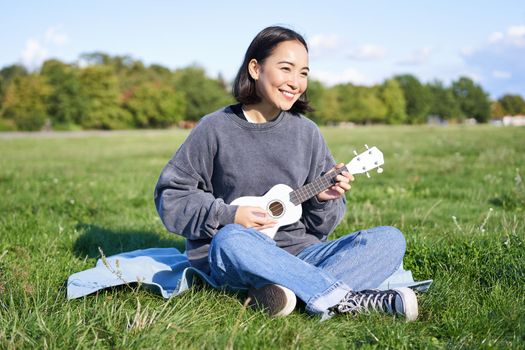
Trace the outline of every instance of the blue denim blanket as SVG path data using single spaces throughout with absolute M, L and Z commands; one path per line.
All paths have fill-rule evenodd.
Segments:
M 165 298 L 181 294 L 190 288 L 195 277 L 199 277 L 214 288 L 218 288 L 212 277 L 190 266 L 187 256 L 174 248 L 149 248 L 151 249 L 137 250 L 118 254 L 98 260 L 95 267 L 87 270 L 72 274 L 68 279 L 67 286 L 67 299 L 73 299 L 82 297 L 106 288 L 133 283 L 139 283 L 154 290 Z M 426 291 L 433 280 L 414 281 L 411 271 L 404 270 L 402 265 L 397 271 L 380 285 L 377 289 L 390 289 L 400 287 L 409 287 L 421 291 Z

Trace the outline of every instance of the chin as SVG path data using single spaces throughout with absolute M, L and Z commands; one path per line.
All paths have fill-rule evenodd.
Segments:
M 279 107 L 281 110 L 286 111 L 290 110 L 292 108 L 296 101 L 291 102 L 281 103 Z

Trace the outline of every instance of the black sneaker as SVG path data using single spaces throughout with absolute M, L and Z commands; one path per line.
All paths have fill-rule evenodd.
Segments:
M 263 308 L 270 316 L 275 317 L 287 316 L 293 311 L 296 305 L 296 295 L 290 290 L 282 286 L 275 284 L 270 284 L 258 289 L 253 288 L 249 290 L 248 295 L 249 300 L 248 305 L 255 308 Z
M 346 295 L 339 303 L 329 309 L 330 316 L 336 314 L 349 313 L 354 314 L 365 313 L 371 311 L 376 311 L 396 315 L 403 315 L 407 321 L 414 321 L 418 315 L 418 305 L 415 293 L 409 288 L 405 287 L 401 288 L 382 291 L 376 290 L 364 290 L 359 292 L 349 291 Z

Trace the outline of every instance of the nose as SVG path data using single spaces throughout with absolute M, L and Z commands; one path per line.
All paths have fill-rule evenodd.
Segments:
M 296 90 L 299 88 L 299 78 L 297 74 L 292 74 L 289 79 L 288 84 L 291 89 Z

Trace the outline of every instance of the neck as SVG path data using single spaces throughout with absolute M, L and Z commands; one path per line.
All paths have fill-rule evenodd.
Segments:
M 250 122 L 255 123 L 265 123 L 273 120 L 277 118 L 281 111 L 277 108 L 273 106 L 268 106 L 261 104 L 254 104 L 250 105 L 243 105 L 242 108 L 245 115 Z
M 347 167 L 343 166 L 342 168 L 337 169 L 334 171 L 326 174 L 312 182 L 295 190 L 290 193 L 290 200 L 293 204 L 298 205 L 304 202 L 330 187 L 336 183 L 335 178 L 344 171 L 348 171 Z

